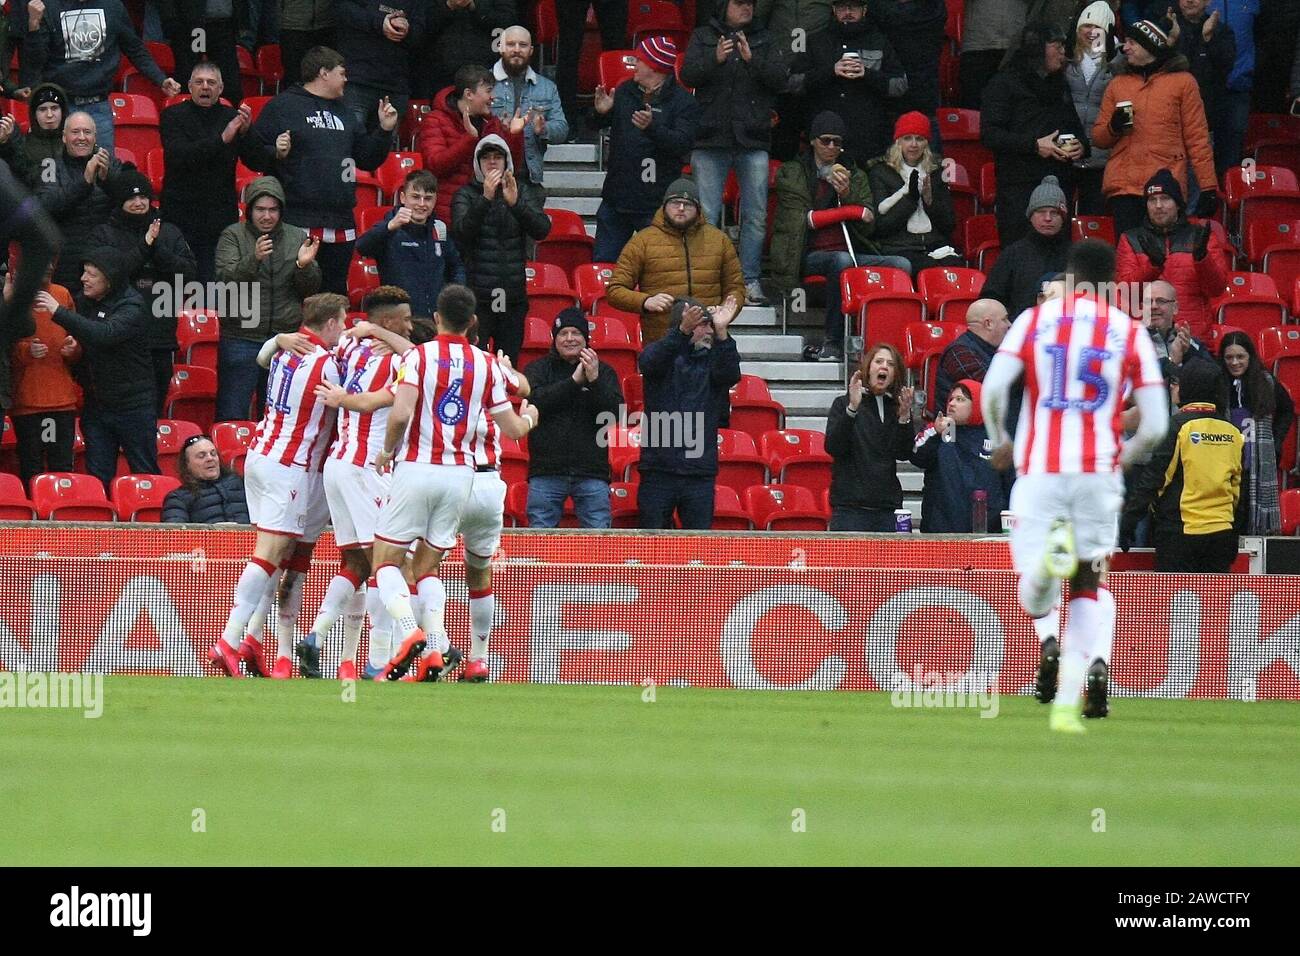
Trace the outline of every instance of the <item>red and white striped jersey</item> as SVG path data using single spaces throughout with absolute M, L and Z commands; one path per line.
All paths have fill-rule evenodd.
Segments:
M 419 389 L 415 410 L 395 460 L 447 465 L 475 465 L 483 442 L 478 426 L 480 416 L 499 412 L 511 407 L 506 395 L 504 378 L 497 363 L 462 337 L 440 334 L 432 340 L 411 350 L 404 356 L 393 391 L 405 385 Z
M 480 446 L 476 454 L 475 465 L 499 468 L 500 452 L 500 431 L 494 420 L 488 414 L 480 414 L 478 427 L 480 442 Z M 519 373 L 513 369 L 507 372 L 494 355 L 490 360 L 504 380 L 507 396 L 518 395 L 520 384 Z
M 339 384 L 338 366 L 333 353 L 320 338 L 304 328 L 299 330 L 314 342 L 316 349 L 304 357 L 285 350 L 278 351 L 272 360 L 267 388 L 265 412 L 249 450 L 250 454 L 262 454 L 282 464 L 316 472 L 322 467 L 333 436 L 336 412 L 318 399 L 315 394 L 316 386 L 323 383 Z
M 350 394 L 360 394 L 388 389 L 394 383 L 401 359 L 390 352 L 380 356 L 374 350 L 375 339 L 356 340 L 350 337 L 340 341 L 336 354 L 341 385 Z M 360 413 L 343 408 L 339 410 L 337 434 L 329 456 L 362 467 L 368 466 L 382 450 L 389 408 L 383 407 L 369 413 Z
M 1121 416 L 1126 385 L 1136 388 L 1165 385 L 1150 337 L 1139 324 L 1121 310 L 1083 295 L 1068 300 L 1054 299 L 1021 314 L 1011 326 L 998 351 L 1024 362 L 1024 394 L 1014 447 L 1018 474 L 1065 474 L 1116 471 L 1122 433 Z

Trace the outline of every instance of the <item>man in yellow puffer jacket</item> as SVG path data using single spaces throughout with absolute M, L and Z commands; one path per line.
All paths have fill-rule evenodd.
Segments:
M 691 179 L 679 178 L 670 185 L 661 208 L 656 212 L 650 226 L 636 233 L 625 245 L 607 289 L 607 299 L 613 308 L 640 314 L 645 345 L 662 338 L 670 327 L 672 306 L 678 297 L 688 296 L 707 306 L 719 305 L 730 295 L 743 304 L 745 300 L 745 285 L 737 251 L 726 235 L 703 219 L 697 186 Z

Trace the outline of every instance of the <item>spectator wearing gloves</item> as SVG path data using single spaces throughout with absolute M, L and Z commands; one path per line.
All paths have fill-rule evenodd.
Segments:
M 1238 536 L 1233 524 L 1242 486 L 1242 434 L 1222 413 L 1223 383 L 1221 372 L 1208 362 L 1190 362 L 1179 371 L 1174 389 L 1181 407 L 1171 419 L 1166 436 L 1145 464 L 1136 466 L 1130 476 L 1121 518 L 1119 544 L 1125 552 L 1134 544 L 1141 521 L 1150 514 L 1152 519 L 1151 532 L 1158 572 L 1227 573 L 1238 553 Z
M 894 142 L 883 159 L 872 164 L 868 171 L 871 192 L 876 201 L 875 241 L 881 254 L 907 258 L 912 266 L 912 274 L 935 266 L 964 266 L 964 261 L 950 244 L 955 221 L 951 196 L 928 142 L 931 130 L 928 118 L 917 112 L 901 115 L 894 127 Z
M 1083 215 L 1101 215 L 1105 213 L 1105 199 L 1102 189 L 1103 175 L 1109 152 L 1092 144 L 1092 129 L 1100 110 L 1106 88 L 1123 62 L 1117 48 L 1114 14 L 1107 0 L 1093 0 L 1077 18 L 1072 55 L 1064 70 L 1065 80 L 1082 130 L 1081 136 L 1088 149 L 1084 157 L 1075 162 L 1075 179 L 1078 191 L 1078 214 Z
M 607 528 L 611 527 L 609 450 L 607 438 L 624 397 L 615 369 L 600 361 L 597 353 L 588 346 L 588 315 L 576 307 L 563 310 L 556 318 L 553 329 L 553 348 L 548 355 L 529 364 L 523 372 L 531 387 L 530 402 L 539 408 L 542 417 L 529 440 L 528 499 L 528 524 L 534 528 L 554 528 L 560 525 L 566 500 L 572 498 L 580 528 Z
M 1184 197 L 1190 171 L 1203 188 L 1195 211 L 1210 216 L 1217 208 L 1213 154 L 1201 96 L 1186 59 L 1174 50 L 1166 33 L 1149 20 L 1133 23 L 1124 44 L 1125 69 L 1108 84 L 1092 132 L 1093 145 L 1112 151 L 1103 176 L 1103 189 L 1118 235 L 1141 226 L 1146 195 L 1145 184 L 1161 169 L 1167 169 L 1179 185 L 1179 195 Z M 1117 109 L 1118 103 L 1127 103 L 1125 110 Z
M 649 226 L 656 211 L 661 207 L 668 184 L 677 177 L 677 171 L 689 161 L 700 110 L 693 96 L 674 80 L 677 49 L 670 38 L 654 36 L 642 40 L 635 53 L 637 63 L 632 81 L 621 83 L 612 94 L 598 86 L 595 92 L 594 126 L 610 128 L 610 150 L 601 203 L 597 213 L 593 262 L 615 262 L 632 234 Z
M 1066 194 L 1054 176 L 1047 176 L 1031 193 L 1024 213 L 1031 228 L 1023 237 L 1003 248 L 981 291 L 981 295 L 1004 303 L 1008 316 L 1015 317 L 1036 304 L 1043 274 L 1055 274 L 1063 270 L 1071 241 Z
M 895 510 L 902 506 L 903 494 L 897 475 L 897 461 L 909 460 L 913 451 L 912 402 L 913 388 L 900 386 L 902 359 L 896 349 L 882 342 L 865 352 L 859 369 L 852 376 L 846 394 L 835 398 L 828 415 L 824 448 L 833 457 L 830 502 L 832 511 L 829 531 L 895 532 Z
M 1047 175 L 1054 177 L 1068 196 L 1074 192 L 1074 163 L 1084 158 L 1087 149 L 1082 128 L 1067 87 L 1064 71 L 1067 62 L 1064 30 L 1058 25 L 1037 21 L 1026 26 L 1018 49 L 1010 58 L 1006 67 L 996 74 L 983 93 L 981 117 L 981 141 L 994 153 L 997 190 L 996 210 L 1001 244 L 1004 250 L 1028 232 L 1025 207 L 1031 195 Z
M 1144 188 L 1147 215 L 1143 224 L 1123 233 L 1117 246 L 1117 281 L 1122 284 L 1145 283 L 1161 278 L 1171 283 L 1177 291 L 1179 312 L 1195 337 L 1205 340 L 1214 320 L 1210 302 L 1224 293 L 1230 269 L 1230 259 L 1222 228 L 1210 221 L 1198 225 L 1188 221 L 1181 187 L 1169 169 L 1160 169 L 1148 180 Z
M 1010 471 L 997 472 L 990 464 L 990 441 L 984 426 L 980 404 L 981 387 L 979 382 L 964 378 L 952 388 L 943 414 L 916 436 L 911 462 L 925 471 L 921 531 L 927 533 L 996 533 L 1001 530 L 1000 513 L 1008 509 L 1010 489 L 1014 476 Z M 972 502 L 976 491 L 985 492 L 985 527 L 973 527 Z
M 804 156 L 782 163 L 776 178 L 777 207 L 774 215 L 771 254 L 774 284 L 784 295 L 799 285 L 804 275 L 820 275 L 826 278 L 825 337 L 818 360 L 842 362 L 845 319 L 838 290 L 841 271 L 856 266 L 885 266 L 911 273 L 911 262 L 904 257 L 877 255 L 870 240 L 874 224 L 874 203 L 867 173 L 844 151 L 845 123 L 838 114 L 828 111 L 818 114 L 811 126 L 811 148 Z
M 437 181 L 433 173 L 417 168 L 406 175 L 398 197 L 400 204 L 357 240 L 357 250 L 360 255 L 375 259 L 378 265 L 381 284 L 399 287 L 408 293 L 413 317 L 431 318 L 435 310 L 437 297 L 447 283 L 465 284 L 465 267 L 455 243 L 451 241 L 447 224 L 433 216 L 437 195 Z
M 162 523 L 187 523 L 206 524 L 227 523 L 250 524 L 243 478 L 223 465 L 213 441 L 204 434 L 187 438 L 182 448 L 178 471 L 182 486 L 168 493 L 163 502 L 161 518 Z
M 162 222 L 152 206 L 153 192 L 149 178 L 135 169 L 127 169 L 109 182 L 107 190 L 115 208 L 108 222 L 96 228 L 89 237 L 90 248 L 109 247 L 121 254 L 128 280 L 140 294 L 148 318 L 150 347 L 157 412 L 160 416 L 173 370 L 175 350 L 178 346 L 176 335 L 177 317 L 171 305 L 177 296 L 170 295 L 178 280 L 183 284 L 194 280 L 197 274 L 195 257 L 179 228 L 175 224 Z
M 505 124 L 510 125 L 517 116 L 526 120 L 523 129 L 525 166 L 521 168 L 529 180 L 540 188 L 543 184 L 544 155 L 550 142 L 565 143 L 569 136 L 569 127 L 555 83 L 534 71 L 529 64 L 533 53 L 532 35 L 525 27 L 514 25 L 501 34 L 501 57 L 493 67 L 494 86 L 491 111 Z
M 1286 388 L 1262 367 L 1253 342 L 1248 334 L 1237 331 L 1226 334 L 1220 344 L 1220 360 L 1228 381 L 1228 419 L 1241 430 L 1244 440 L 1242 491 L 1238 508 L 1237 528 L 1243 533 L 1253 535 L 1276 534 L 1281 527 L 1277 469 L 1289 470 L 1295 462 L 1279 462 L 1279 453 L 1295 420 L 1294 403 Z

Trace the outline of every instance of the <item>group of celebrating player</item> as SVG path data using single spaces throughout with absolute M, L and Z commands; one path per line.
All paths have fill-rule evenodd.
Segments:
M 304 301 L 302 329 L 267 341 L 258 361 L 269 368 L 265 411 L 245 460 L 246 493 L 256 538 L 253 554 L 239 578 L 227 623 L 208 658 L 229 676 L 251 675 L 290 678 L 295 655 L 303 677 L 320 677 L 322 640 L 341 615 L 344 619 L 344 650 L 336 672 L 340 680 L 357 679 L 356 657 L 364 618 L 370 618 L 370 656 L 362 676 L 377 680 L 435 681 L 450 676 L 462 663 L 462 654 L 451 646 L 444 622 L 446 591 L 439 575 L 441 558 L 463 537 L 473 642 L 460 679 L 477 683 L 489 679 L 487 652 L 494 610 L 490 566 L 502 532 L 506 486 L 499 473 L 500 433 L 518 440 L 536 426 L 539 412 L 526 401 L 530 387 L 503 353 L 494 356 L 474 346 L 476 296 L 464 286 L 448 285 L 438 297 L 434 338 L 416 346 L 409 297 L 400 287 L 380 286 L 362 301 L 366 318 L 346 331 L 347 299 L 337 294 L 318 294 Z M 315 542 L 330 523 L 342 558 L 308 635 L 295 641 L 303 584 Z M 278 649 L 272 666 L 263 644 L 265 619 L 278 593 Z M 517 413 L 510 396 L 521 399 Z

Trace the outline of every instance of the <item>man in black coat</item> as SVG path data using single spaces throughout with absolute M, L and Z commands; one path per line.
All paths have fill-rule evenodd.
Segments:
M 348 82 L 344 98 L 360 124 L 373 131 L 378 125 L 377 106 L 385 95 L 399 114 L 404 113 L 409 102 L 411 67 L 414 61 L 414 52 L 423 45 L 427 24 L 428 3 L 424 0 L 390 2 L 386 0 L 333 0 L 337 49 L 347 62 Z
M 452 201 L 452 236 L 465 258 L 468 283 L 478 298 L 479 340 L 485 346 L 491 338 L 493 351 L 504 350 L 514 363 L 522 346 L 527 305 L 525 264 L 528 260 L 527 239 L 539 241 L 548 235 L 552 224 L 543 207 L 543 199 L 536 185 L 516 179 L 513 160 L 505 140 L 494 134 L 483 137 L 476 146 L 473 161 L 474 181 L 459 189 Z
M 456 72 L 462 65 L 474 64 L 490 69 L 499 56 L 493 48 L 494 39 L 507 27 L 520 22 L 519 12 L 523 5 L 512 0 L 429 0 L 427 8 L 427 30 L 425 40 L 415 59 L 412 74 L 412 96 L 428 99 L 452 82 Z
M 867 18 L 866 0 L 835 0 L 833 7 L 834 17 L 826 30 L 810 38 L 808 53 L 809 69 L 805 76 L 805 90 L 811 115 L 828 110 L 840 114 L 849 132 L 844 149 L 859 167 L 866 168 L 869 161 L 883 154 L 891 143 L 892 120 L 905 111 L 899 108 L 911 82 L 898 55 L 876 22 Z
M 679 298 L 673 306 L 673 323 L 666 336 L 646 346 L 637 361 L 644 380 L 645 403 L 639 464 L 638 506 L 641 528 L 670 529 L 675 511 L 684 530 L 708 530 L 713 522 L 718 461 L 718 428 L 729 420 L 729 391 L 741 378 L 738 348 L 727 329 L 741 307 L 732 296 L 720 305 L 708 309 L 690 298 Z
M 932 117 L 939 108 L 941 97 L 939 73 L 940 56 L 946 40 L 947 9 L 944 0 L 870 0 L 869 17 L 877 23 L 900 60 L 907 79 L 907 89 L 901 97 L 888 101 L 890 123 L 905 112 L 917 111 Z
M 215 281 L 215 249 L 223 228 L 238 221 L 238 197 L 235 186 L 236 163 L 252 145 L 246 134 L 251 126 L 251 109 L 245 105 L 237 109 L 219 102 L 225 89 L 222 71 L 212 62 L 200 62 L 190 73 L 188 87 L 191 99 L 165 109 L 161 115 L 160 131 L 166 172 L 161 197 L 162 220 L 180 227 L 195 254 L 198 282 Z
M 108 184 L 108 192 L 115 208 L 108 222 L 98 227 L 90 234 L 89 245 L 92 250 L 107 247 L 121 254 L 127 279 L 141 295 L 148 317 L 149 335 L 157 413 L 161 415 L 174 364 L 174 356 L 178 345 L 176 336 L 178 304 L 185 300 L 185 284 L 196 279 L 195 257 L 180 229 L 175 224 L 162 222 L 152 208 L 153 191 L 148 177 L 135 170 L 124 170 Z
M 157 0 L 163 30 L 174 56 L 174 77 L 189 78 L 198 62 L 209 62 L 217 67 L 228 86 L 225 97 L 236 106 L 242 101 L 242 85 L 236 48 L 239 25 L 248 22 L 249 13 L 247 0 L 225 0 L 224 4 L 203 0 Z
M 632 81 L 621 83 L 613 93 L 597 87 L 594 108 L 596 128 L 610 127 L 610 154 L 598 212 L 593 262 L 616 262 L 623 247 L 635 232 L 648 227 L 670 184 L 690 158 L 700 111 L 694 97 L 673 80 L 677 48 L 668 37 L 650 37 L 639 43 L 636 53 L 637 63 Z
M 80 425 L 85 439 L 86 469 L 102 481 L 107 492 L 116 472 L 119 449 L 125 456 L 132 474 L 157 474 L 155 398 L 149 344 L 149 325 L 143 300 L 131 286 L 123 256 L 108 246 L 88 252 L 83 258 L 84 266 L 76 313 L 61 307 L 47 291 L 36 293 L 36 306 L 49 310 L 54 320 L 82 345 L 84 372 L 81 377 L 86 399 Z
M 1054 275 L 1064 270 L 1066 259 L 1072 239 L 1069 225 L 1067 197 L 1054 177 L 1048 176 L 1031 194 L 1025 214 L 1031 227 L 1027 234 L 1002 250 L 981 291 L 982 296 L 1000 301 L 1013 321 L 1025 310 L 1036 305 L 1042 276 L 1049 274 Z
M 1031 23 L 1024 29 L 1021 46 L 984 90 L 981 118 L 981 140 L 995 155 L 997 186 L 997 218 L 1001 244 L 1004 249 L 1025 234 L 1029 226 L 1024 213 L 1030 194 L 1047 175 L 1055 176 L 1067 196 L 1074 192 L 1073 162 L 1086 154 L 1084 133 L 1063 76 L 1066 59 L 1063 29 L 1047 23 Z M 980 171 L 967 170 L 974 180 Z
M 553 528 L 559 526 L 566 500 L 571 497 L 581 528 L 607 528 L 611 526 L 608 436 L 612 435 L 624 397 L 616 372 L 588 346 L 588 317 L 580 308 L 564 309 L 554 321 L 552 353 L 529 364 L 523 372 L 531 387 L 529 401 L 540 409 L 542 417 L 530 440 L 528 514 L 530 528 Z

